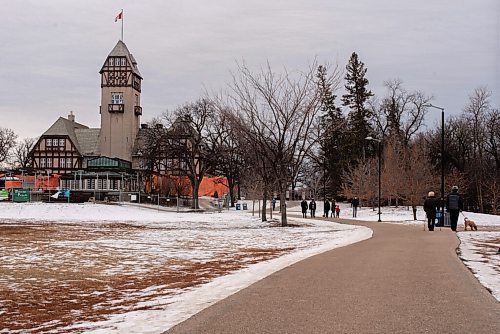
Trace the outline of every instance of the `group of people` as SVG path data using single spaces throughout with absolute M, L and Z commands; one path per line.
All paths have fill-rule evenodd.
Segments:
M 429 231 L 433 231 L 435 226 L 436 214 L 437 211 L 441 211 L 444 207 L 449 214 L 450 218 L 450 226 L 452 231 L 456 231 L 457 227 L 458 219 L 460 213 L 463 209 L 463 201 L 461 196 L 458 192 L 458 187 L 453 185 L 451 193 L 447 195 L 446 199 L 437 199 L 433 191 L 428 192 L 428 196 L 424 202 L 424 211 L 426 212 L 428 229 Z
M 332 200 L 331 204 L 329 200 L 325 200 L 324 205 L 324 212 L 323 217 L 329 217 L 329 216 L 331 212 L 331 217 L 335 217 L 339 218 L 340 214 L 340 207 L 339 205 L 335 205 L 335 201 L 333 200 Z M 305 199 L 301 201 L 301 206 L 303 217 L 303 218 L 307 218 L 307 211 L 309 208 L 311 218 L 315 218 L 316 207 L 316 203 L 314 199 L 310 200 L 309 205 Z

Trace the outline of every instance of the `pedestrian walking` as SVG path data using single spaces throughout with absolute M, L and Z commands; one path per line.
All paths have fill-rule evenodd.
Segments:
M 338 204 L 335 208 L 336 219 L 337 218 L 339 218 L 340 213 L 341 209 L 340 211 L 340 207 Z
M 330 202 L 326 198 L 324 205 L 324 213 L 323 217 L 327 217 L 329 216 L 330 206 Z
M 438 201 L 435 197 L 435 193 L 431 190 L 428 194 L 428 196 L 424 202 L 424 211 L 426 212 L 428 229 L 429 231 L 433 231 L 434 230 L 436 215 L 436 210 L 438 205 Z
M 353 209 L 353 217 L 357 217 L 357 209 L 359 205 L 359 199 L 355 196 L 351 201 L 351 205 Z
M 332 199 L 331 204 L 331 216 L 332 218 L 335 217 L 335 212 L 336 204 L 335 199 Z
M 447 212 L 449 212 L 450 216 L 450 223 L 452 231 L 456 231 L 459 214 L 463 207 L 463 203 L 461 195 L 458 192 L 458 186 L 453 186 L 451 193 L 449 193 L 446 199 L 446 203 L 445 204 Z
M 316 203 L 314 199 L 312 199 L 309 204 L 309 208 L 312 219 L 313 218 L 315 217 L 316 205 Z
M 307 213 L 308 205 L 306 200 L 304 198 L 301 202 L 301 206 L 303 218 L 307 218 Z

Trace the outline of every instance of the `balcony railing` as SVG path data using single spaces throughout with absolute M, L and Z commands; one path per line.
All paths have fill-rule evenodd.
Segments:
M 108 112 L 113 113 L 117 112 L 122 113 L 124 112 L 124 104 L 108 104 Z

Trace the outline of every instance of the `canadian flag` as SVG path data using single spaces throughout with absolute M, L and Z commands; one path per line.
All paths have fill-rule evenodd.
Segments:
M 119 21 L 117 20 L 122 20 L 123 16 L 123 9 L 115 18 L 115 22 Z

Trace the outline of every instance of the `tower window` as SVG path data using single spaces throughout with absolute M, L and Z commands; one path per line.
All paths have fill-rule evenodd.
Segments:
M 115 92 L 111 93 L 111 104 L 123 104 L 123 93 L 121 92 Z

